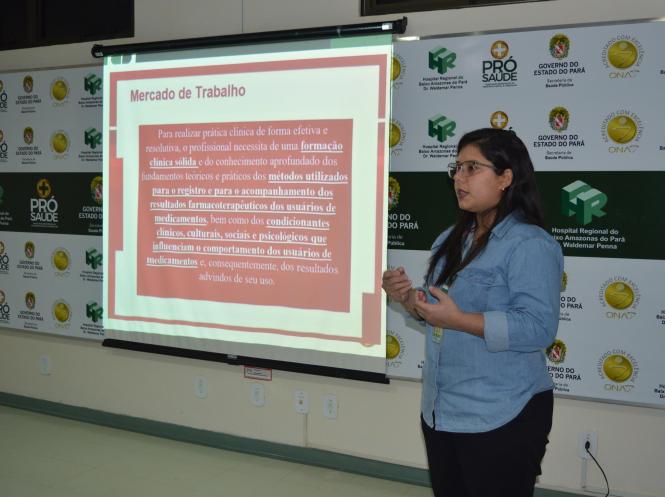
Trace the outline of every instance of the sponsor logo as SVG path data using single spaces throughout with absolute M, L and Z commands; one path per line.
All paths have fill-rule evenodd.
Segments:
M 444 47 L 436 47 L 428 52 L 428 63 L 429 69 L 435 70 L 440 74 L 445 74 L 449 70 L 455 68 L 455 63 L 457 56 L 455 52 L 450 51 Z
M 1 79 L 0 82 L 0 112 L 6 112 L 8 109 L 8 96 L 4 88 L 4 83 Z
M 396 121 L 392 120 L 390 124 L 389 137 L 389 145 L 391 148 L 395 147 L 401 143 L 402 139 L 402 130 L 400 124 Z
M 30 145 L 33 143 L 34 139 L 34 130 L 30 127 L 26 127 L 23 132 L 23 136 L 24 142 L 26 145 Z
M 388 204 L 389 211 L 398 205 L 399 201 L 400 191 L 400 186 L 397 180 L 391 176 L 389 179 Z
M 561 191 L 561 211 L 563 215 L 569 217 L 574 216 L 578 224 L 587 225 L 592 222 L 594 217 L 603 218 L 607 213 L 601 209 L 606 205 L 608 198 L 606 194 L 580 180 L 577 180 L 563 187 Z
M 611 392 L 630 392 L 634 387 L 639 371 L 639 366 L 635 357 L 630 353 L 622 349 L 614 349 L 604 353 L 599 359 L 597 363 L 597 371 L 600 377 L 605 380 L 610 380 L 604 386 L 605 390 Z
M 45 178 L 41 178 L 36 185 L 37 198 L 30 198 L 30 219 L 32 223 L 50 227 L 55 227 L 59 221 L 58 210 L 59 206 L 54 194 L 52 186 L 49 180 Z
M 36 302 L 36 297 L 34 293 L 32 292 L 27 292 L 25 295 L 24 299 L 26 307 L 28 310 L 32 310 L 35 308 Z
M 4 132 L 1 128 L 0 130 L 0 161 L 6 161 L 8 158 L 8 145 L 5 141 Z
M 96 301 L 91 301 L 86 304 L 86 317 L 94 323 L 96 323 L 102 319 L 103 313 L 103 309 Z
M 568 276 L 566 271 L 563 271 L 561 284 L 561 288 L 560 292 L 562 293 L 566 291 L 568 282 Z
M 490 119 L 490 126 L 495 129 L 505 129 L 509 122 L 508 116 L 505 112 L 501 111 L 496 111 L 491 114 Z
M 10 314 L 11 310 L 9 305 L 6 300 L 6 296 L 4 291 L 0 290 L 0 321 L 8 322 L 10 318 Z
M 642 136 L 643 128 L 640 118 L 633 112 L 626 110 L 619 110 L 608 115 L 602 123 L 602 130 L 604 141 L 611 144 L 607 150 L 611 153 L 634 153 L 639 147 L 638 143 Z
M 68 135 L 64 130 L 58 130 L 52 134 L 50 142 L 52 151 L 57 154 L 61 156 L 65 154 L 68 151 L 70 142 Z
M 31 241 L 27 241 L 24 245 L 24 253 L 27 259 L 33 259 L 35 255 L 36 251 L 35 243 Z
M 549 52 L 552 57 L 556 59 L 564 59 L 568 57 L 570 50 L 570 39 L 566 35 L 561 33 L 557 33 L 550 39 L 549 46 Z
M 561 340 L 555 339 L 553 343 L 546 349 L 546 353 L 549 361 L 555 364 L 559 364 L 564 362 L 567 350 L 565 343 Z
M 391 81 L 393 82 L 399 78 L 401 74 L 402 70 L 402 67 L 401 62 L 398 57 L 394 56 L 393 56 L 391 60 Z
M 399 338 L 390 333 L 386 335 L 386 357 L 388 360 L 392 360 L 399 356 L 401 352 L 401 346 Z
M 92 180 L 90 184 L 90 192 L 92 200 L 98 205 L 102 205 L 103 201 L 103 180 L 102 176 L 95 176 Z
M 69 322 L 71 317 L 71 309 L 69 305 L 66 301 L 60 299 L 55 301 L 52 307 L 52 314 L 55 320 L 60 324 L 65 324 Z
M 102 140 L 102 134 L 93 127 L 91 127 L 84 131 L 84 141 L 85 145 L 89 146 L 89 148 L 94 150 L 97 146 L 101 146 Z
M 4 242 L 0 241 L 0 273 L 4 273 L 6 274 L 9 270 L 9 265 L 10 263 L 9 256 L 5 251 L 5 246 Z
M 558 106 L 560 107 L 555 107 L 549 112 L 548 121 L 550 126 L 554 131 L 561 132 L 565 131 L 568 127 L 570 119 L 569 111 L 566 108 Z
M 34 86 L 34 82 L 33 78 L 29 75 L 26 75 L 23 80 L 23 84 L 22 82 L 24 92 L 27 93 L 31 93 L 33 90 Z
M 93 96 L 102 89 L 102 79 L 96 75 L 91 73 L 84 77 L 84 90 Z
M 622 276 L 615 276 L 604 282 L 599 291 L 599 300 L 602 306 L 607 309 L 605 313 L 606 318 L 616 320 L 629 320 L 634 318 L 637 314 L 636 310 L 639 304 L 641 296 L 638 287 L 634 282 L 627 278 Z
M 639 68 L 642 62 L 644 55 L 644 50 L 638 39 L 629 35 L 619 35 L 608 41 L 604 46 L 602 52 L 603 65 L 610 71 L 608 75 L 610 79 L 628 79 L 637 77 L 640 71 Z
M 482 80 L 485 87 L 497 87 L 516 86 L 517 78 L 517 61 L 511 56 L 509 56 L 510 50 L 508 44 L 502 40 L 498 40 L 493 43 L 490 48 L 490 52 L 492 59 L 482 60 Z
M 52 254 L 51 261 L 53 267 L 59 272 L 63 272 L 67 271 L 70 265 L 71 258 L 69 252 L 64 248 L 61 247 L 54 250 Z
M 50 93 L 51 97 L 55 103 L 64 103 L 68 97 L 69 91 L 69 84 L 64 78 L 60 77 L 51 82 Z
M 101 253 L 94 248 L 90 248 L 85 251 L 85 262 L 87 266 L 91 267 L 91 269 L 95 270 L 100 267 L 103 261 L 103 257 Z
M 435 138 L 440 142 L 443 143 L 449 138 L 455 136 L 454 130 L 456 129 L 456 122 L 441 114 L 437 114 L 428 120 L 428 136 Z

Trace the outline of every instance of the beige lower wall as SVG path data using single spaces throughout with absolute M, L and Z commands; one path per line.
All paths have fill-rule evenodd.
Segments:
M 243 368 L 195 360 L 102 348 L 99 343 L 2 329 L 0 333 L 0 391 L 46 400 L 274 442 L 326 450 L 421 468 L 426 466 L 418 419 L 420 383 L 396 381 L 383 385 L 274 371 L 272 381 L 265 382 L 266 402 L 264 407 L 253 407 L 250 402 L 250 380 L 243 378 Z M 581 461 L 577 455 L 578 435 L 582 430 L 598 431 L 598 456 L 617 495 L 664 496 L 665 476 L 661 463 L 665 458 L 665 410 L 650 409 L 557 398 L 551 441 L 544 461 L 541 485 L 579 491 Z M 338 419 L 332 420 L 323 417 L 323 396 L 333 393 L 339 401 Z M 293 394 L 300 388 L 309 394 L 310 412 L 306 417 L 295 412 Z M 205 400 L 195 396 L 195 379 L 198 375 L 208 379 L 209 394 Z M 604 485 L 601 474 L 589 464 L 588 485 L 599 488 Z M 49 376 L 40 375 L 39 362 L 42 355 L 50 357 L 52 370 Z

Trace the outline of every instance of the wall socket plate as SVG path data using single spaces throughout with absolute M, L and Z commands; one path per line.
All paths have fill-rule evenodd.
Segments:
M 309 398 L 307 392 L 300 390 L 296 390 L 294 393 L 294 408 L 297 413 L 306 414 L 309 412 Z
M 39 359 L 39 370 L 41 375 L 45 375 L 47 376 L 51 374 L 52 365 L 50 357 L 45 355 L 41 355 Z
M 264 385 L 257 383 L 252 383 L 250 390 L 250 400 L 251 404 L 257 407 L 262 407 L 265 403 L 265 389 Z
M 337 399 L 335 395 L 327 395 L 323 397 L 323 413 L 325 418 L 332 419 L 336 419 L 338 414 L 338 404 Z
M 595 457 L 597 453 L 597 432 L 593 431 L 586 431 L 580 433 L 579 437 L 578 450 L 578 454 L 580 458 L 585 459 L 591 459 L 591 457 L 586 450 L 585 446 L 588 441 L 589 445 L 589 452 Z
M 208 394 L 208 384 L 207 379 L 201 376 L 196 376 L 194 382 L 195 390 L 195 394 L 198 398 L 202 399 L 207 398 Z

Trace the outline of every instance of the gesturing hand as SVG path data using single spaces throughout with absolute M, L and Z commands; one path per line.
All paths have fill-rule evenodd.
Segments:
M 403 267 L 399 267 L 393 270 L 388 270 L 383 273 L 382 282 L 382 287 L 393 301 L 404 303 L 408 301 L 410 296 L 410 292 L 412 288 L 412 282 L 406 273 Z
M 429 287 L 430 294 L 439 301 L 436 303 L 431 303 L 418 299 L 415 303 L 415 309 L 418 314 L 430 324 L 442 328 L 456 328 L 462 314 L 462 312 L 452 299 L 444 292 L 436 287 Z

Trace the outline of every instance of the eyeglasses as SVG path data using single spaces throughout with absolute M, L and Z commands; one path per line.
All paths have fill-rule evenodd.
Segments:
M 467 177 L 472 176 L 476 174 L 480 171 L 482 167 L 490 168 L 496 170 L 494 166 L 490 164 L 486 164 L 473 160 L 466 160 L 468 161 L 450 163 L 447 167 L 450 178 L 453 179 L 458 174 Z

